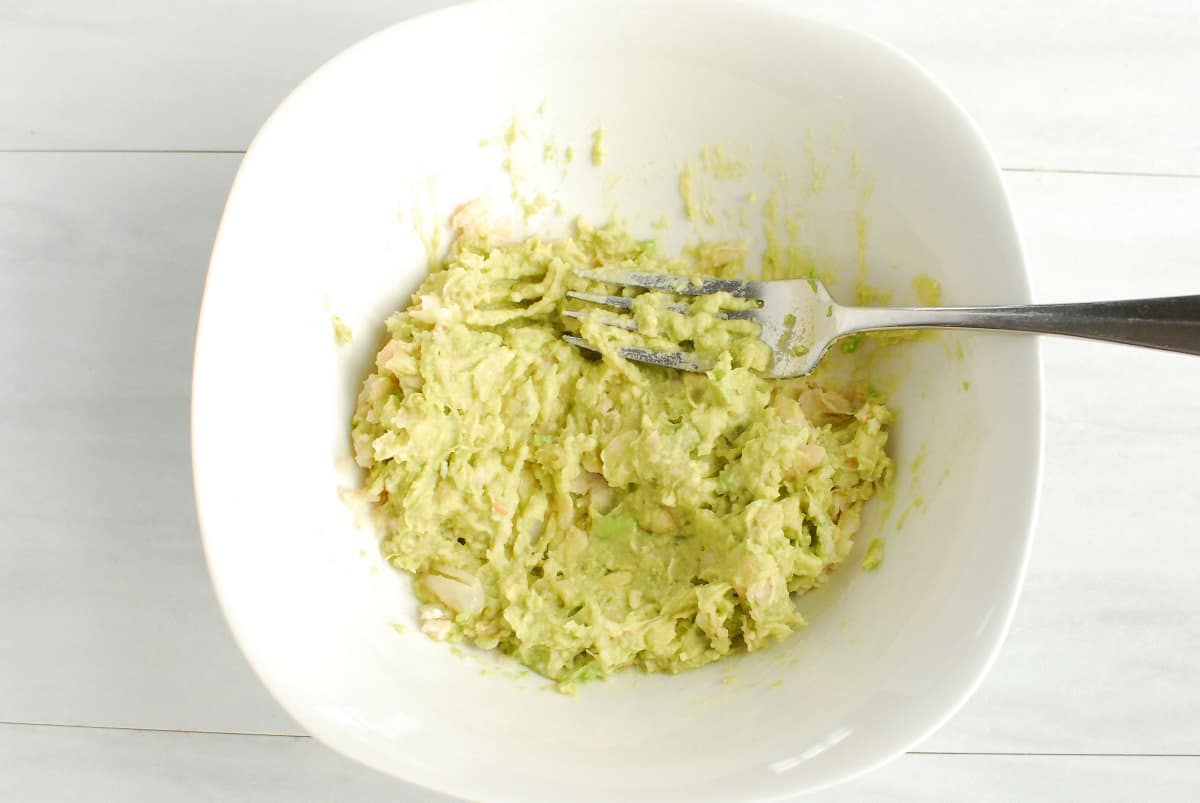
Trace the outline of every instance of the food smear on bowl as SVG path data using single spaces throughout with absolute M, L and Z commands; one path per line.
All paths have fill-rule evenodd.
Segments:
M 591 160 L 592 165 L 597 166 L 603 165 L 606 156 L 605 139 L 605 132 L 603 128 L 598 128 L 592 133 Z
M 851 552 L 864 503 L 889 482 L 894 467 L 885 450 L 892 413 L 867 383 L 823 367 L 807 378 L 764 380 L 765 348 L 743 322 L 720 321 L 714 313 L 729 298 L 698 299 L 685 311 L 672 311 L 654 293 L 637 295 L 633 312 L 648 337 L 689 342 L 715 365 L 704 375 L 626 361 L 616 352 L 617 330 L 592 321 L 581 325 L 563 313 L 582 306 L 567 291 L 614 293 L 616 288 L 584 280 L 575 271 L 600 267 L 729 277 L 747 274 L 744 248 L 734 243 L 704 243 L 672 258 L 615 225 L 593 227 L 578 221 L 568 237 L 514 240 L 471 217 L 459 216 L 450 249 L 403 309 L 387 319 L 389 339 L 362 387 L 351 423 L 355 459 L 366 473 L 360 497 L 374 507 L 384 555 L 392 565 L 413 575 L 422 633 L 437 640 L 468 642 L 509 655 L 572 693 L 577 684 L 632 666 L 648 672 L 679 672 L 774 643 L 805 625 L 792 596 L 821 586 Z M 562 341 L 564 332 L 577 333 L 599 350 L 599 358 Z
M 872 539 L 868 545 L 867 549 L 861 564 L 861 568 L 865 571 L 873 571 L 879 567 L 883 561 L 884 555 L 884 541 L 877 537 Z
M 351 329 L 338 314 L 331 315 L 331 322 L 335 343 L 338 345 L 346 345 L 352 342 L 353 338 L 353 333 Z

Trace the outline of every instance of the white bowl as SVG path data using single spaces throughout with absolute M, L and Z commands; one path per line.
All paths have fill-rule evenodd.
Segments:
M 523 2 L 463 5 L 405 22 L 355 45 L 304 82 L 264 125 L 239 170 L 214 249 L 197 341 L 193 398 L 193 450 L 197 501 L 212 578 L 235 636 L 260 677 L 284 707 L 315 737 L 350 757 L 416 784 L 477 800 L 768 800 L 828 786 L 886 762 L 927 736 L 965 701 L 997 654 L 1018 597 L 1036 503 L 1041 453 L 1040 367 L 1035 340 L 1019 336 L 943 335 L 899 349 L 889 363 L 898 418 L 893 443 L 899 469 L 894 504 L 873 503 L 857 551 L 826 588 L 800 600 L 812 626 L 769 650 L 678 676 L 620 675 L 567 698 L 479 652 L 453 650 L 416 633 L 408 579 L 381 563 L 374 541 L 338 498 L 353 398 L 381 337 L 385 314 L 402 305 L 425 271 L 425 253 L 412 219 L 439 219 L 480 193 L 508 197 L 498 145 L 479 147 L 517 115 L 529 133 L 517 151 L 552 135 L 580 153 L 564 179 L 558 165 L 531 166 L 524 181 L 596 220 L 613 205 L 639 231 L 666 213 L 672 245 L 691 235 L 677 191 L 679 167 L 705 145 L 725 143 L 754 167 L 737 183 L 714 182 L 717 204 L 744 201 L 747 186 L 765 197 L 787 172 L 803 240 L 819 263 L 855 269 L 859 208 L 869 222 L 865 258 L 873 279 L 904 294 L 908 276 L 925 271 L 941 280 L 948 303 L 1028 302 L 1029 292 L 1021 248 L 997 167 L 979 133 L 956 103 L 915 63 L 872 38 L 809 20 L 725 2 Z M 870 575 L 858 569 L 864 543 L 875 533 L 887 539 L 886 562 Z M 330 314 L 338 313 L 358 334 L 351 347 L 334 348 Z M 592 130 L 603 125 L 608 156 L 601 168 L 586 159 Z M 720 218 L 713 231 L 741 224 Z

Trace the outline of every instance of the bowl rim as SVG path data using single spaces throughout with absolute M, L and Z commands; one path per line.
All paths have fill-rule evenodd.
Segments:
M 212 557 L 209 531 L 205 525 L 204 466 L 197 458 L 197 435 L 206 414 L 197 401 L 196 386 L 204 381 L 200 357 L 211 325 L 212 287 L 229 208 L 239 192 L 245 166 L 288 109 L 301 100 L 321 75 L 380 37 L 453 16 L 467 17 L 493 7 L 536 13 L 553 6 L 597 7 L 596 0 L 467 0 L 414 15 L 380 29 L 348 45 L 314 69 L 281 100 L 258 129 L 244 153 L 223 206 L 210 255 L 195 333 L 189 405 L 189 440 L 195 508 L 207 568 L 219 608 L 235 643 L 260 683 L 283 710 L 317 741 L 345 757 L 408 784 L 457 799 L 461 793 L 439 782 L 409 778 L 357 756 L 317 729 L 308 725 L 287 696 L 278 691 L 244 639 L 223 587 L 223 580 Z M 978 689 L 996 661 L 1010 631 L 1023 589 L 1034 540 L 1043 487 L 1045 443 L 1045 374 L 1040 339 L 1034 337 L 1030 354 L 1035 382 L 1031 408 L 1033 464 L 1026 480 L 1027 513 L 1018 519 L 1024 537 L 1014 582 L 1004 606 L 997 636 L 969 682 L 964 684 L 942 713 L 890 751 L 886 751 L 839 776 L 777 794 L 743 798 L 746 803 L 766 803 L 791 799 L 798 794 L 811 794 L 858 779 L 891 762 L 931 736 L 955 716 Z M 760 5 L 750 0 L 605 0 L 604 6 L 687 8 L 703 8 L 759 15 L 764 21 L 799 22 L 861 41 L 904 63 L 931 88 L 958 118 L 997 179 L 1004 218 L 1014 244 L 1020 268 L 1015 278 L 1016 302 L 1027 303 L 1032 300 L 1032 283 L 1023 239 L 999 162 L 978 124 L 931 72 L 901 49 L 872 34 L 793 9 Z M 501 796 L 489 798 L 496 801 L 515 800 Z

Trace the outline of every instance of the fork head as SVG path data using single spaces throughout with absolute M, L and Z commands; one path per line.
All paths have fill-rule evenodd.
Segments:
M 789 378 L 811 373 L 837 335 L 841 310 L 820 282 L 814 279 L 748 281 L 677 275 L 605 270 L 580 270 L 576 274 L 589 281 L 681 296 L 702 296 L 722 293 L 751 302 L 748 309 L 721 310 L 716 317 L 727 320 L 749 320 L 758 325 L 758 337 L 771 349 L 771 361 L 764 374 L 771 378 Z M 634 333 L 638 333 L 638 322 L 632 314 L 633 297 L 571 291 L 569 297 L 604 309 L 566 311 L 565 316 L 582 321 L 591 321 Z M 702 356 L 682 348 L 676 350 L 647 348 L 632 344 L 616 347 L 617 353 L 629 360 L 702 373 L 712 367 Z M 595 345 L 576 335 L 566 334 L 564 339 L 582 348 L 599 350 Z M 688 315 L 689 307 L 686 303 L 667 303 L 663 309 Z

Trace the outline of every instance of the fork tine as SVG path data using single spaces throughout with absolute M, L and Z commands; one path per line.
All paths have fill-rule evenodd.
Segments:
M 565 294 L 570 298 L 589 303 L 625 310 L 631 310 L 634 298 L 619 296 L 608 296 L 583 292 L 569 291 Z M 666 305 L 662 308 L 668 311 L 684 314 L 688 311 L 687 305 L 682 303 Z M 739 312 L 729 312 L 729 315 L 739 317 L 748 317 Z
M 692 354 L 685 352 L 663 352 L 647 349 L 632 347 L 623 347 L 618 349 L 618 353 L 623 357 L 630 360 L 691 372 L 703 373 L 707 371 L 708 367 L 699 362 Z
M 725 320 L 742 320 L 761 321 L 762 317 L 762 309 L 749 309 L 747 310 L 724 310 L 718 313 L 718 317 Z
M 630 309 L 632 305 L 632 299 L 627 297 L 617 296 L 609 296 L 598 294 L 572 291 L 568 291 L 566 295 L 570 298 L 586 302 L 610 307 L 620 309 Z
M 706 371 L 707 367 L 700 363 L 693 355 L 683 352 L 663 352 L 647 349 L 632 347 L 621 347 L 616 350 L 618 354 L 628 360 L 656 365 L 679 370 L 702 373 Z M 595 352 L 600 351 L 597 347 L 581 338 L 570 334 L 564 334 L 562 339 L 576 346 Z
M 723 279 L 707 277 L 592 269 L 578 269 L 575 274 L 582 278 L 597 282 L 650 290 L 656 290 L 685 295 L 707 295 L 719 292 L 725 292 L 738 297 L 752 297 L 752 287 L 747 281 Z
M 581 321 L 592 319 L 604 325 L 611 326 L 629 331 L 637 331 L 637 324 L 632 316 L 568 310 L 563 313 L 565 317 Z
M 564 334 L 563 338 L 566 342 L 583 349 L 594 352 L 599 353 L 599 349 L 595 346 L 582 338 L 571 334 Z

